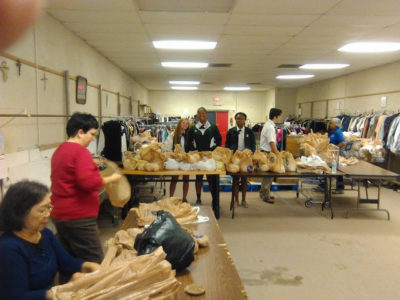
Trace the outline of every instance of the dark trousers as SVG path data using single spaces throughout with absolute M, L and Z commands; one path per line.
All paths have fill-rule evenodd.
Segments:
M 214 198 L 214 189 L 218 188 L 216 187 L 214 187 L 214 183 L 213 180 L 215 176 L 216 175 L 206 175 L 207 180 L 209 185 L 209 187 L 212 197 L 213 200 Z M 202 182 L 204 175 L 196 175 L 196 183 L 198 183 Z
M 98 219 L 94 217 L 93 218 L 89 218 L 73 220 L 62 220 L 52 219 L 57 229 L 57 237 L 64 248 L 69 254 L 75 257 L 80 258 L 86 261 L 101 263 L 104 256 L 96 220 Z

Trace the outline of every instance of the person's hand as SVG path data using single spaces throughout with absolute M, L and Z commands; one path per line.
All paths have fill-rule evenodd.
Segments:
M 70 279 L 70 282 L 74 281 L 79 278 L 83 276 L 85 274 L 81 272 L 77 272 L 73 274 Z
M 115 182 L 121 179 L 122 175 L 118 173 L 114 173 L 110 176 L 111 178 L 111 182 Z
M 84 273 L 90 273 L 96 271 L 100 269 L 100 265 L 98 263 L 90 262 L 85 262 L 82 264 L 81 271 Z
M 94 157 L 93 160 L 93 161 L 98 167 L 100 165 L 101 161 L 98 157 Z
M 116 172 L 109 176 L 103 178 L 103 186 L 117 181 L 121 179 L 122 175 Z
M 47 300 L 53 300 L 53 292 L 52 294 L 51 290 L 47 290 L 49 291 L 46 291 L 45 298 Z

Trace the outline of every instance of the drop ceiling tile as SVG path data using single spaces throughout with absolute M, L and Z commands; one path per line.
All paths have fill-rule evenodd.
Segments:
M 321 14 L 327 11 L 341 0 L 309 0 L 305 1 L 293 0 L 278 0 L 280 1 L 272 0 L 238 0 L 233 10 L 234 13 L 252 13 L 275 14 Z
M 182 34 L 193 35 L 200 34 L 204 35 L 209 34 L 215 35 L 216 34 L 221 34 L 223 30 L 224 25 L 189 25 L 183 26 L 179 24 L 144 24 L 145 27 L 150 36 L 154 34 Z
M 139 11 L 146 11 L 177 12 L 205 12 L 203 11 L 212 12 L 223 12 L 227 13 L 230 12 L 235 2 L 234 0 L 217 0 L 219 1 L 211 0 L 168 0 L 169 1 L 161 0 L 136 0 L 135 2 L 137 6 Z
M 289 16 L 284 14 L 278 15 L 256 14 L 245 14 L 233 13 L 228 23 L 234 25 L 257 26 L 306 26 L 310 24 L 314 21 L 320 16 L 317 15 L 291 15 Z
M 135 12 L 121 12 L 95 11 L 79 11 L 59 9 L 48 9 L 48 13 L 63 23 L 72 23 L 72 22 L 96 24 L 113 24 L 136 23 L 141 23 Z
M 338 15 L 363 16 L 400 16 L 400 1 L 396 0 L 343 0 L 335 7 L 330 10 L 327 14 Z
M 304 28 L 300 26 L 255 26 L 233 25 L 227 25 L 223 32 L 226 35 L 231 35 L 236 36 L 240 35 L 253 36 L 293 36 L 299 32 Z
M 100 24 L 78 23 L 64 23 L 64 25 L 71 29 L 73 32 L 82 33 L 138 33 L 145 34 L 144 28 L 141 24 L 137 23 L 115 24 Z
M 203 12 L 199 13 L 165 12 L 138 12 L 144 24 L 170 24 L 203 25 L 205 24 L 210 25 L 225 25 L 229 18 L 229 13 L 215 13 Z
M 158 51 L 158 55 L 162 61 L 193 61 L 204 62 L 208 62 L 211 55 L 210 51 L 205 52 L 203 51 L 200 52 L 198 51 L 191 52 L 183 51 L 174 52 L 170 51 Z
M 400 21 L 397 16 L 382 16 L 370 15 L 372 16 L 364 15 L 323 15 L 311 25 L 322 28 L 326 27 L 333 28 L 337 27 L 341 28 L 345 26 L 351 26 L 355 28 L 365 28 L 382 27 L 392 25 Z M 384 2 L 383 0 L 378 2 Z
M 94 0 L 96 1 L 90 0 L 91 1 L 83 0 L 50 0 L 44 3 L 44 7 L 50 9 L 62 9 L 75 10 L 84 11 L 82 10 L 91 11 L 123 11 L 134 10 L 134 6 L 131 0 Z

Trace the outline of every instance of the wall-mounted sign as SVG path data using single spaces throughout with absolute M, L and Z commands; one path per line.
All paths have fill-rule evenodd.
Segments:
M 387 98 L 388 97 L 384 96 L 382 97 L 381 98 L 381 108 L 385 108 L 387 105 Z
M 76 81 L 76 102 L 79 104 L 84 104 L 86 103 L 87 85 L 87 79 L 81 76 L 77 76 Z
M 213 100 L 213 105 L 216 106 L 220 106 L 222 105 L 222 101 L 220 97 L 219 96 L 215 96 Z

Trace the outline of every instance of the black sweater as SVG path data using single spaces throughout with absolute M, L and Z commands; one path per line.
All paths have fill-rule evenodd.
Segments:
M 238 148 L 238 134 L 239 134 L 236 126 L 234 127 L 233 127 L 227 132 L 225 146 L 227 148 L 229 148 L 235 152 Z M 249 149 L 253 152 L 255 151 L 256 145 L 255 137 L 253 131 L 249 128 L 244 126 L 245 130 L 244 135 L 245 133 L 244 140 L 245 148 Z
M 210 127 L 205 130 L 204 135 L 195 125 L 190 128 L 189 132 L 188 145 L 189 151 L 195 151 L 193 150 L 202 151 L 213 151 L 216 147 L 221 145 L 222 140 L 221 135 L 216 125 L 210 122 Z M 210 148 L 210 144 L 213 137 L 216 145 Z

